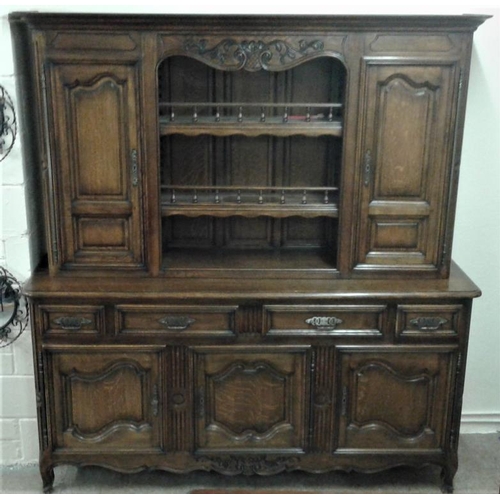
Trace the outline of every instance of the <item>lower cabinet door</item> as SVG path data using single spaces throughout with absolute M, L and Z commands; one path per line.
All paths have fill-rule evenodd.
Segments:
M 303 450 L 306 436 L 306 403 L 308 396 L 306 369 L 308 346 L 286 347 L 229 346 L 225 347 L 196 347 L 195 381 L 196 445 L 197 452 L 252 450 L 271 452 L 299 452 Z
M 359 349 L 340 349 L 341 377 L 339 391 L 340 411 L 339 448 L 366 450 L 405 450 L 439 449 L 444 446 L 445 432 L 451 409 L 451 387 L 454 382 L 454 360 L 455 349 L 446 347 L 407 347 L 409 348 L 363 350 Z
M 159 370 L 160 351 L 144 349 L 136 346 L 108 349 L 89 347 L 67 348 L 49 351 L 48 355 L 51 360 L 52 393 L 55 425 L 53 429 L 56 449 L 68 449 L 72 451 L 98 450 L 111 452 L 156 449 L 160 447 L 161 392 Z

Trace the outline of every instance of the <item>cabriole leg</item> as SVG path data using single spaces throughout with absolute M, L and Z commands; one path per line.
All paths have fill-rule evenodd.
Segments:
M 43 493 L 51 493 L 53 489 L 54 477 L 54 466 L 52 462 L 48 453 L 42 453 L 40 459 L 40 473 L 42 478 L 43 486 Z
M 449 494 L 453 493 L 453 480 L 458 468 L 453 466 L 449 464 L 442 467 L 441 478 L 442 482 L 441 487 L 441 492 Z

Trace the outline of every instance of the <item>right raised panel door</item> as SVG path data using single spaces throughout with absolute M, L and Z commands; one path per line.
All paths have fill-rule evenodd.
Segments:
M 355 270 L 437 271 L 442 259 L 449 195 L 449 179 L 452 160 L 455 122 L 455 106 L 458 96 L 458 82 L 456 66 L 431 64 L 413 65 L 369 60 L 365 65 L 362 99 L 364 112 L 361 123 L 358 153 L 360 173 L 361 208 L 358 230 Z
M 384 348 L 365 350 L 350 348 L 341 348 L 340 363 L 340 425 L 338 439 L 338 448 L 342 449 L 399 451 L 397 450 L 443 450 L 452 409 L 451 405 L 455 347 L 432 348 L 413 347 L 394 349 Z

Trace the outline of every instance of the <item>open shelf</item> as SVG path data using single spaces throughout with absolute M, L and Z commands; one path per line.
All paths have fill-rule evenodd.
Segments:
M 328 270 L 334 270 L 332 252 L 322 248 L 313 248 L 311 249 L 280 249 L 266 250 L 244 249 L 173 249 L 164 254 L 163 265 L 164 270 L 176 271 L 201 270 L 207 271 L 214 270 L 238 271 L 247 270 L 251 271 L 268 270 L 283 270 L 306 271 L 323 269 Z
M 256 272 L 266 276 L 274 271 L 277 276 L 308 277 L 312 272 L 322 278 L 337 274 L 337 249 L 339 245 L 339 188 L 341 180 L 346 75 L 344 65 L 330 57 L 315 58 L 279 71 L 226 71 L 208 66 L 201 61 L 185 56 L 169 56 L 158 67 L 158 104 L 160 168 L 160 210 L 162 218 L 162 249 L 165 275 L 234 277 L 234 272 L 251 275 Z

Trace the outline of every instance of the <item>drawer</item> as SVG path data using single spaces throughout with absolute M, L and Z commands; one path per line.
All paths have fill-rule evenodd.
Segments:
M 451 337 L 457 337 L 462 328 L 461 326 L 463 306 L 459 304 L 445 305 L 428 304 L 424 305 L 399 305 L 397 309 L 396 328 L 396 337 L 401 339 L 410 338 Z
M 237 306 L 163 306 L 121 305 L 116 307 L 116 330 L 117 334 L 144 334 L 177 336 L 200 335 L 234 335 L 234 319 Z
M 264 312 L 265 323 L 264 330 L 269 335 L 310 335 L 349 336 L 382 336 L 387 324 L 387 307 L 383 305 L 340 305 L 336 306 L 312 305 L 264 305 Z
M 44 336 L 59 335 L 76 334 L 95 337 L 103 335 L 105 331 L 105 319 L 103 306 L 82 306 L 40 305 L 38 309 L 40 313 L 42 326 L 42 331 Z

